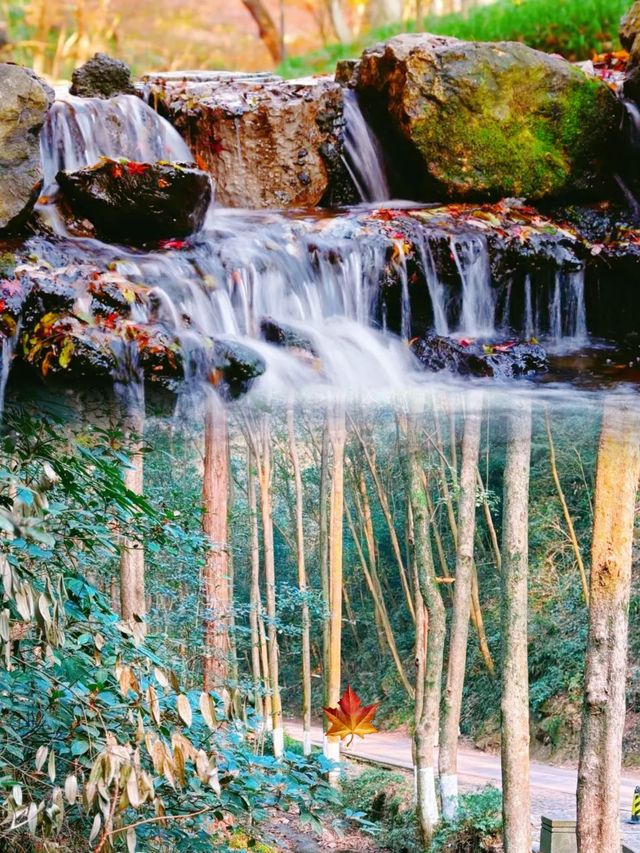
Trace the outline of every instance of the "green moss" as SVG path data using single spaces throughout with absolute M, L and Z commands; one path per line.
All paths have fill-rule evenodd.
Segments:
M 592 143 L 589 128 L 614 113 L 601 97 L 610 95 L 600 83 L 588 80 L 578 70 L 574 81 L 565 78 L 560 86 L 544 66 L 514 64 L 510 67 L 500 67 L 501 58 L 480 55 L 465 68 L 465 59 L 460 60 L 451 76 L 455 81 L 451 86 L 444 70 L 445 87 L 450 86 L 441 102 L 426 101 L 422 118 L 411 127 L 411 137 L 423 154 L 433 178 L 444 185 L 452 195 L 461 196 L 483 193 L 499 196 L 541 197 L 561 194 L 572 179 L 577 159 L 590 156 Z
M 261 842 L 255 842 L 252 846 L 248 846 L 252 840 L 248 834 L 242 830 L 237 830 L 233 835 L 229 843 L 229 849 L 241 851 L 251 851 L 251 853 L 277 853 L 276 848 L 265 844 Z

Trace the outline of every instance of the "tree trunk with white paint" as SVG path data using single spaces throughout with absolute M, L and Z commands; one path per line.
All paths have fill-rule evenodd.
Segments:
M 328 564 L 329 582 L 329 636 L 327 670 L 325 674 L 326 684 L 327 707 L 336 707 L 341 696 L 341 650 L 342 616 L 344 487 L 344 451 L 346 434 L 344 409 L 340 403 L 336 403 L 329 414 L 327 423 L 328 439 L 331 450 L 331 462 L 329 470 Z M 340 738 L 335 736 L 324 736 L 324 755 L 332 761 L 340 761 Z M 330 784 L 337 784 L 339 774 L 332 770 L 329 774 Z
M 421 454 L 417 442 L 415 417 L 411 414 L 406 421 L 407 469 L 407 479 L 409 498 L 413 518 L 416 571 L 421 595 L 426 609 L 426 659 L 424 667 L 418 667 L 424 674 L 424 682 L 419 692 L 423 708 L 414 733 L 414 752 L 418 818 L 421 841 L 427 849 L 439 820 L 439 812 L 435 785 L 434 750 L 438 733 L 446 626 L 445 609 L 435 576 L 430 535 L 430 520 L 423 483 Z

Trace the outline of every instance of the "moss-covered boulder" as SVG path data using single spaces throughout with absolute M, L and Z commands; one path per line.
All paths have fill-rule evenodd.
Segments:
M 536 199 L 592 194 L 602 190 L 606 175 L 606 161 L 619 128 L 622 106 L 607 86 L 561 58 L 544 54 L 519 43 L 475 43 L 423 34 L 403 34 L 364 51 L 351 83 L 380 127 L 391 124 L 394 136 L 386 141 L 397 146 L 396 162 L 412 164 L 408 186 L 430 201 L 437 197 L 454 200 L 517 197 Z

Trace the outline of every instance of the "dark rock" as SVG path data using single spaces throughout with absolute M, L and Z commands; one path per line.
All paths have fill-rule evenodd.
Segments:
M 222 207 L 271 208 L 309 207 L 318 205 L 336 181 L 344 179 L 344 168 L 340 156 L 343 126 L 342 87 L 328 77 L 286 81 L 273 75 L 253 75 L 197 72 L 193 74 L 167 74 L 151 75 L 143 80 L 151 104 L 174 125 L 188 143 L 199 164 L 204 164 L 216 183 L 216 200 Z M 300 169 L 299 153 L 303 148 L 306 152 Z
M 266 341 L 277 344 L 284 347 L 300 350 L 315 356 L 318 356 L 310 339 L 301 334 L 294 328 L 276 321 L 271 318 L 265 317 L 260 322 L 261 331 Z
M 0 63 L 0 231 L 11 232 L 19 230 L 25 223 L 32 211 L 39 194 L 43 177 L 40 157 L 39 136 L 47 112 L 54 99 L 54 91 L 30 70 L 8 63 Z
M 397 160 L 406 159 L 407 191 L 430 201 L 440 196 L 452 200 L 509 197 L 540 199 L 601 193 L 608 185 L 607 160 L 617 141 L 622 113 L 621 104 L 603 80 L 591 77 L 562 58 L 541 53 L 520 43 L 479 43 L 421 34 L 403 34 L 364 51 L 356 73 L 356 88 L 368 109 L 382 123 L 393 126 Z
M 465 376 L 504 378 L 513 378 L 546 371 L 549 367 L 545 350 L 539 344 L 527 343 L 495 345 L 472 342 L 465 345 L 453 339 L 433 334 L 426 334 L 412 343 L 412 349 L 417 358 L 427 369 L 435 371 L 445 370 Z
M 94 97 L 106 99 L 121 94 L 135 95 L 136 91 L 132 80 L 131 71 L 125 63 L 101 53 L 96 53 L 93 57 L 73 72 L 70 94 L 80 97 Z
M 217 385 L 233 399 L 247 391 L 255 379 L 262 375 L 266 369 L 266 364 L 260 355 L 249 347 L 232 340 L 216 340 L 214 347 L 215 355 L 215 364 L 213 382 Z
M 176 164 L 146 164 L 105 159 L 95 166 L 72 172 L 58 172 L 57 179 L 65 198 L 76 214 L 89 220 L 95 227 L 98 234 L 109 239 L 120 239 L 130 242 L 186 237 L 201 228 L 211 199 L 212 190 L 210 179 L 205 172 Z

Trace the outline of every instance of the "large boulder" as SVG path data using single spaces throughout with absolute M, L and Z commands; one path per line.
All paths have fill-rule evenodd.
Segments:
M 104 99 L 123 94 L 135 95 L 136 91 L 132 79 L 131 72 L 126 64 L 103 53 L 96 53 L 93 57 L 73 72 L 70 94 L 80 97 L 95 97 Z
M 211 199 L 212 191 L 210 177 L 203 171 L 178 164 L 149 164 L 123 160 L 119 161 L 103 158 L 97 165 L 72 172 L 60 171 L 56 178 L 64 196 L 75 214 L 90 220 L 99 235 L 108 239 L 120 239 L 130 242 L 186 237 L 201 228 Z
M 396 158 L 409 164 L 411 189 L 418 187 L 427 200 L 440 197 L 452 200 L 523 197 L 535 200 L 592 193 L 604 189 L 607 159 L 620 125 L 622 106 L 604 82 L 589 76 L 560 57 L 547 55 L 517 43 L 475 43 L 423 34 L 404 34 L 365 50 L 351 80 L 375 119 L 392 126 L 398 148 Z
M 42 173 L 39 143 L 39 135 L 47 112 L 54 99 L 54 91 L 28 69 L 9 63 L 0 63 L 0 231 L 11 231 L 20 227 L 29 216 L 38 197 L 42 183 Z
M 177 128 L 189 145 L 199 165 L 209 171 L 215 182 L 217 204 L 226 207 L 269 208 L 307 207 L 319 204 L 335 184 L 344 178 L 344 168 L 340 155 L 343 124 L 343 93 L 340 85 L 328 78 L 285 81 L 271 74 L 245 75 L 203 72 L 190 74 L 167 74 L 151 76 L 143 79 L 144 90 L 151 104 Z

